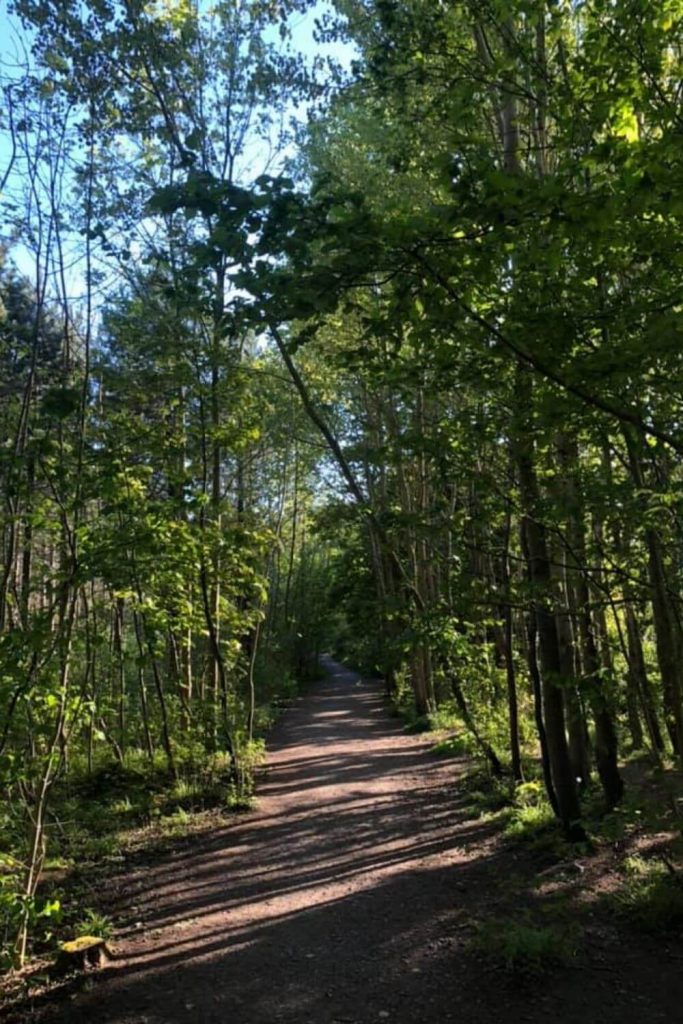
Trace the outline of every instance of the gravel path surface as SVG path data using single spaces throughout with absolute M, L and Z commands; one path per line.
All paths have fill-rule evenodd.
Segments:
M 469 818 L 457 783 L 464 764 L 432 757 L 429 736 L 406 736 L 384 708 L 380 684 L 365 681 L 328 659 L 329 677 L 285 714 L 271 740 L 267 774 L 259 786 L 257 809 L 126 877 L 119 917 L 131 923 L 116 936 L 116 960 L 40 1020 L 95 1024 L 404 1024 L 486 1024 L 498 1021 L 640 1023 L 683 1020 L 680 963 L 665 965 L 656 951 L 626 948 L 598 935 L 588 962 L 542 979 L 512 979 L 471 950 L 474 920 L 524 912 L 522 890 L 509 883 L 531 877 L 536 868 L 500 841 L 493 824 Z

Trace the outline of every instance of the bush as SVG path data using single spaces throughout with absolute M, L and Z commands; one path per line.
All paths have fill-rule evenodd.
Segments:
M 526 840 L 535 840 L 544 832 L 554 829 L 557 823 L 553 810 L 548 801 L 541 783 L 537 781 L 531 781 L 520 785 L 516 787 L 513 798 L 513 804 L 510 810 L 505 830 L 505 834 L 510 837 Z

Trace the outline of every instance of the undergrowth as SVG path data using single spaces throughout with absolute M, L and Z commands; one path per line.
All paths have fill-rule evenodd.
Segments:
M 436 742 L 431 749 L 434 754 L 443 757 L 462 757 L 471 756 L 473 752 L 471 740 L 465 733 L 459 732 L 446 737 Z
M 557 820 L 540 781 L 535 780 L 518 785 L 513 792 L 511 803 L 506 812 L 505 836 L 535 843 L 545 834 L 552 833 L 554 838 L 557 833 Z
M 552 925 L 539 926 L 529 920 L 494 919 L 481 924 L 474 940 L 474 949 L 493 960 L 496 966 L 511 973 L 537 975 L 552 969 L 567 965 L 577 955 L 578 945 L 576 931 L 569 928 Z
M 113 925 L 102 911 L 98 881 L 129 859 L 133 850 L 152 852 L 169 842 L 186 837 L 204 812 L 241 811 L 254 805 L 254 774 L 265 758 L 264 740 L 241 741 L 240 772 L 236 778 L 226 753 L 205 754 L 197 743 L 176 750 L 176 778 L 172 777 L 160 752 L 151 759 L 145 751 L 128 749 L 122 761 L 115 761 L 102 752 L 90 766 L 84 757 L 72 756 L 68 772 L 57 782 L 45 829 L 46 842 L 41 881 L 29 908 L 33 954 L 42 954 L 56 947 L 56 943 L 88 933 L 108 938 Z M 27 902 L 21 893 L 27 855 L 21 843 L 24 808 L 6 803 L 0 812 L 0 968 L 10 968 L 14 963 L 13 940 Z
M 610 894 L 609 901 L 613 910 L 628 923 L 640 930 L 653 935 L 680 933 L 683 929 L 683 878 L 669 861 L 659 857 L 645 858 L 637 855 L 625 858 L 623 869 L 623 882 L 614 893 Z
M 74 936 L 77 938 L 87 936 L 95 936 L 107 940 L 112 937 L 114 929 L 113 923 L 110 917 L 96 910 L 90 909 L 86 909 L 82 914 L 81 918 L 76 922 L 73 928 Z

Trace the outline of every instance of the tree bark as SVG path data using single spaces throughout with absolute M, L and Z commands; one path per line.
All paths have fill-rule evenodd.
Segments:
M 585 834 L 580 822 L 580 808 L 575 777 L 570 759 L 565 728 L 564 702 L 561 686 L 561 660 L 555 617 L 548 605 L 552 595 L 551 568 L 545 527 L 538 517 L 540 504 L 538 483 L 534 465 L 534 449 L 530 413 L 533 394 L 529 370 L 521 362 L 517 367 L 515 395 L 516 419 L 514 440 L 522 509 L 522 542 L 533 592 L 532 599 L 537 631 L 546 737 L 553 787 L 560 819 L 566 836 L 572 840 L 584 839 Z

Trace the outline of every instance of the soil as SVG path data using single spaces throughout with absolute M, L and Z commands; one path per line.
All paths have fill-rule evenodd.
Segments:
M 154 864 L 138 868 L 118 883 L 114 959 L 103 969 L 12 1014 L 8 1020 L 100 1024 L 410 1024 L 533 1022 L 648 1024 L 683 1021 L 682 944 L 621 931 L 604 913 L 585 908 L 579 955 L 568 964 L 540 975 L 518 975 L 480 950 L 473 940 L 482 921 L 500 929 L 536 911 L 540 891 L 557 883 L 553 868 L 503 840 L 497 822 L 473 818 L 461 781 L 466 761 L 437 759 L 430 751 L 430 736 L 407 736 L 385 708 L 381 687 L 328 660 L 329 677 L 287 712 L 271 738 L 267 774 L 259 785 L 257 809 L 170 851 Z

